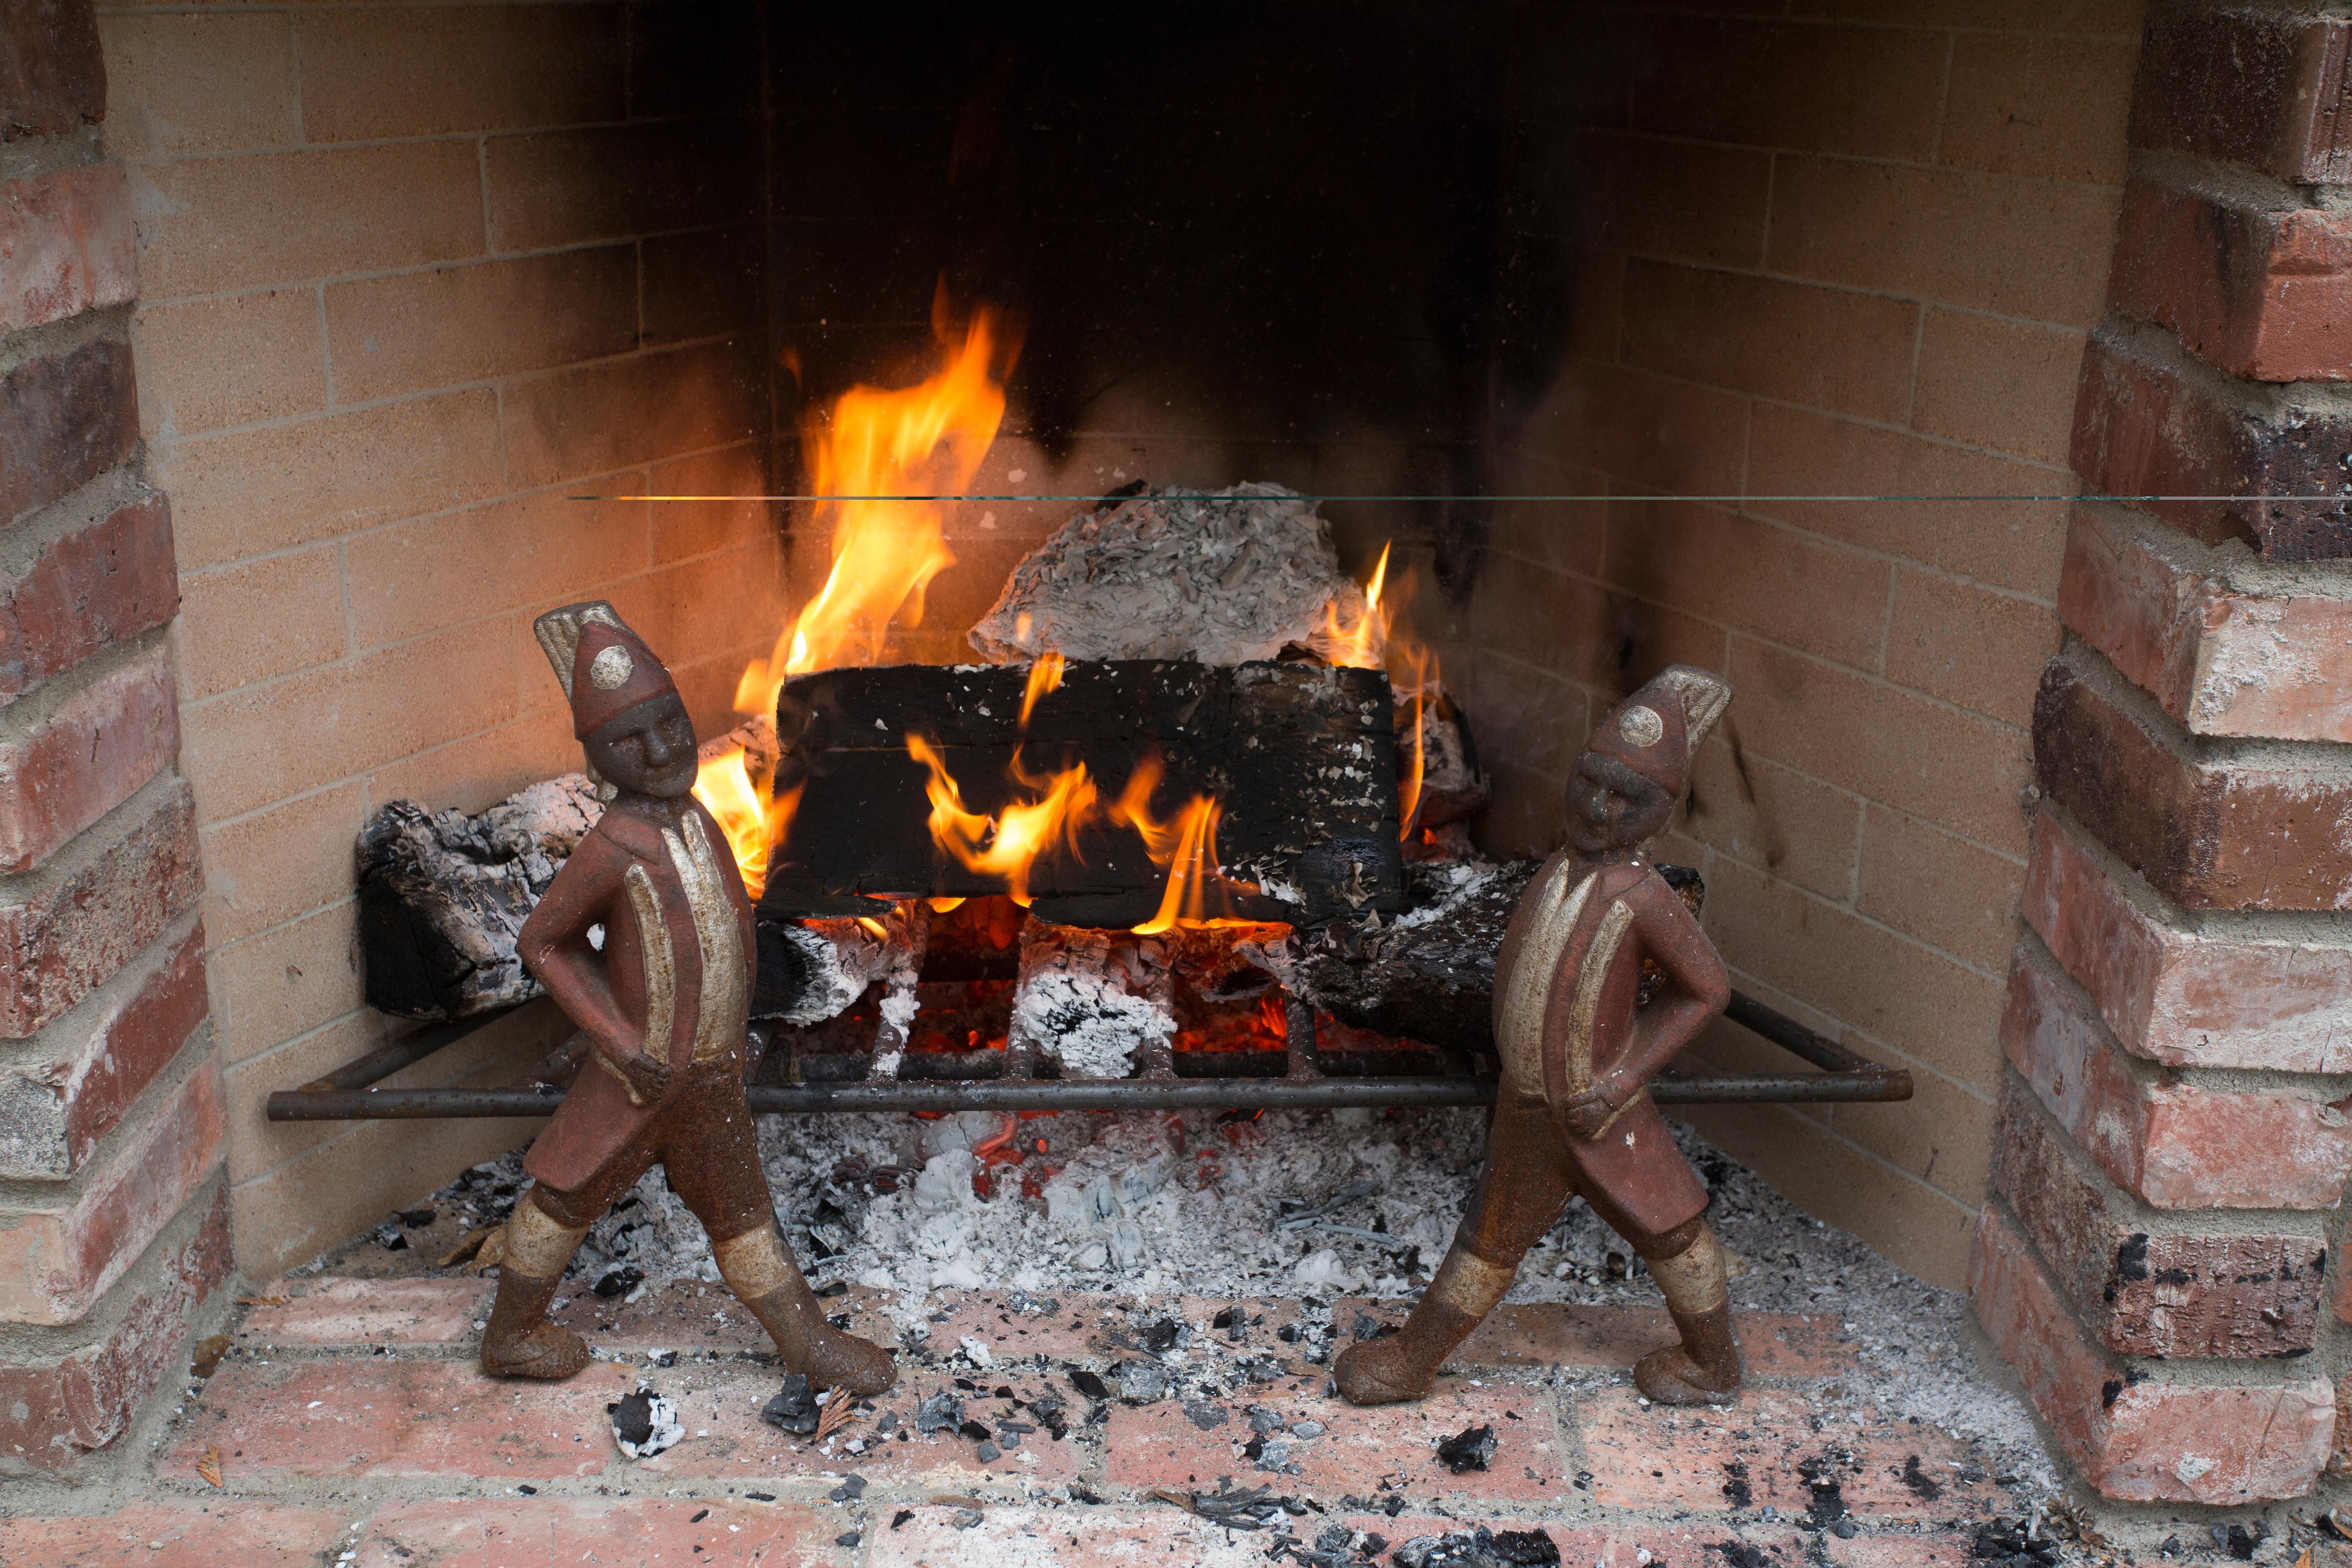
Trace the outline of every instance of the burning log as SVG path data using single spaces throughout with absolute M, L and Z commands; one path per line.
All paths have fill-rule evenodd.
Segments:
M 1494 1050 L 1491 1017 L 1496 957 L 1512 912 L 1541 862 L 1531 859 L 1498 864 L 1473 861 L 1412 864 L 1407 910 L 1390 920 L 1375 915 L 1329 925 L 1294 942 L 1286 981 L 1295 994 L 1347 1026 L 1465 1053 Z M 1657 869 L 1696 915 L 1705 892 L 1696 871 L 1662 864 Z M 1643 987 L 1654 982 L 1645 968 Z
M 1326 522 L 1309 500 L 1276 484 L 1246 483 L 1204 495 L 1138 486 L 1106 499 L 1096 510 L 1075 518 L 1016 565 L 995 605 L 969 633 L 971 645 L 991 659 L 1024 663 L 1050 650 L 1072 660 L 1181 659 L 1226 666 L 1279 658 L 1286 647 L 1307 647 L 1333 663 L 1344 662 L 1339 644 L 1370 618 L 1365 593 L 1340 570 Z M 1375 646 L 1356 662 L 1379 663 Z
M 515 955 L 516 933 L 562 864 L 604 811 L 593 784 L 576 773 L 531 785 L 481 813 L 430 812 L 413 801 L 391 801 L 365 824 L 356 845 L 359 919 L 367 1003 L 387 1015 L 442 1022 L 504 1008 L 542 994 Z M 772 726 L 761 717 L 702 747 L 704 763 L 735 756 L 759 773 L 772 773 L 776 748 Z
M 1024 668 L 910 667 L 832 670 L 790 680 L 779 698 L 776 794 L 799 791 L 797 810 L 774 856 L 761 909 L 772 920 L 872 911 L 876 900 L 1006 891 L 1007 878 L 977 856 L 943 850 L 940 819 L 990 826 L 1035 804 L 1045 784 L 1074 796 L 1076 769 L 1091 802 L 1107 803 L 1162 769 L 1152 800 L 1216 802 L 1213 845 L 1203 831 L 1185 840 L 1190 856 L 1225 878 L 1206 914 L 1298 923 L 1402 906 L 1392 702 L 1381 671 L 1298 664 L 1250 664 L 1226 669 L 1192 663 L 1125 661 L 1067 665 L 1056 687 L 1037 697 Z M 1023 872 L 1034 915 L 1051 923 L 1126 928 L 1152 921 L 1171 880 L 1167 862 L 1117 809 L 1069 811 Z
M 476 816 L 452 809 L 430 814 L 414 801 L 391 801 L 365 825 L 357 845 L 359 918 L 368 1004 L 391 1016 L 446 1021 L 509 1006 L 542 994 L 515 956 L 516 933 L 564 861 L 601 815 L 602 806 L 585 775 L 572 774 L 532 785 Z

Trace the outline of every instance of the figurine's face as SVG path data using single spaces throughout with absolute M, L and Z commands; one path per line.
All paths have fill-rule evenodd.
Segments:
M 1612 758 L 1590 750 L 1581 755 L 1568 784 L 1567 837 L 1571 847 L 1583 855 L 1599 855 L 1635 847 L 1663 829 L 1672 816 L 1675 801 L 1664 790 Z
M 583 743 L 588 760 L 600 775 L 624 790 L 666 799 L 683 795 L 691 788 L 697 776 L 696 736 L 680 698 L 674 693 L 635 705 L 592 732 Z

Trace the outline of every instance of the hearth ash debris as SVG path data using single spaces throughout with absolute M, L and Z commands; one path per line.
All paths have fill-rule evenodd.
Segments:
M 994 605 L 971 629 L 969 640 L 984 657 L 998 662 L 1023 662 L 1050 649 L 1072 659 L 1192 659 L 1217 666 L 1275 658 L 1292 644 L 1338 653 L 1332 625 L 1352 628 L 1369 618 L 1364 591 L 1340 570 L 1327 523 L 1309 499 L 1275 484 L 1245 483 L 1205 494 L 1147 487 L 1110 507 L 1079 514 L 1016 564 Z
M 1439 1443 L 1436 1448 L 1437 1458 L 1455 1475 L 1486 1470 L 1496 1450 L 1497 1439 L 1492 1425 L 1481 1425 L 1468 1428 Z
M 781 1220 L 796 1247 L 822 1223 L 846 1245 L 812 1269 L 813 1284 L 846 1280 L 879 1292 L 905 1345 L 945 1355 L 958 1347 L 929 1343 L 931 1314 L 953 1305 L 937 1291 L 990 1289 L 1045 1311 L 1070 1310 L 1069 1296 L 1101 1292 L 1152 1308 L 1126 1331 L 1137 1350 L 1055 1369 L 1055 1381 L 1097 1406 L 1118 1395 L 1099 1381 L 1120 1357 L 1138 1357 L 1150 1324 L 1182 1297 L 1203 1302 L 1169 1392 L 1179 1400 L 1265 1395 L 1284 1372 L 1324 1364 L 1353 1323 L 1354 1310 L 1331 1317 L 1336 1294 L 1303 1289 L 1297 1267 L 1318 1251 L 1361 1283 L 1344 1292 L 1400 1304 L 1412 1300 L 1442 1255 L 1479 1171 L 1484 1119 L 1477 1110 L 1290 1112 L 1228 1122 L 1206 1112 L 1181 1116 L 1070 1114 L 1021 1119 L 1019 1144 L 1050 1146 L 1023 1165 L 996 1166 L 992 1197 L 980 1198 L 949 1145 L 984 1141 L 1003 1125 L 1001 1112 L 971 1112 L 935 1120 L 851 1115 L 760 1119 L 762 1161 Z M 1979 1461 L 2028 1496 L 2054 1491 L 2056 1477 L 2021 1405 L 1993 1382 L 1968 1349 L 1966 1300 L 1900 1274 L 1857 1240 L 1810 1218 L 1687 1129 L 1675 1134 L 1712 1193 L 1708 1217 L 1733 1257 L 1735 1310 L 1809 1314 L 1843 1333 L 1845 1395 L 1883 1420 L 1917 1420 L 1979 1447 Z M 624 1265 L 643 1270 L 647 1289 L 677 1279 L 718 1281 L 701 1227 L 655 1171 L 593 1225 L 578 1258 L 573 1289 Z M 1624 1246 L 1580 1200 L 1523 1262 L 1509 1300 L 1656 1308 L 1654 1282 L 1641 1271 L 1612 1279 L 1606 1257 Z M 518 1152 L 467 1172 L 433 1198 L 488 1220 L 528 1185 Z M 1284 1230 L 1281 1199 L 1324 1203 L 1352 1181 L 1377 1181 L 1380 1188 L 1332 1212 L 1357 1227 L 1387 1227 L 1387 1245 L 1311 1226 Z M 1295 1321 L 1255 1303 L 1310 1297 Z M 714 1310 L 740 1321 L 732 1299 L 718 1297 Z
M 1120 932 L 1047 924 L 1032 919 L 1023 929 L 1019 981 L 1011 1026 L 1014 1039 L 1030 1041 L 1059 1062 L 1065 1078 L 1123 1078 L 1132 1072 L 1139 1051 L 1170 1044 L 1179 1025 L 1161 978 L 1167 967 L 1162 943 Z
M 1969 1559 L 2001 1568 L 2052 1568 L 2064 1556 L 2062 1543 L 2053 1537 L 2040 1532 L 2038 1521 L 1998 1519 L 1979 1528 L 1970 1542 Z
M 1401 1568 L 1557 1568 L 1563 1561 L 1559 1549 L 1546 1531 L 1540 1530 L 1493 1531 L 1482 1524 L 1470 1531 L 1412 1539 L 1396 1547 L 1392 1560 Z
M 616 1442 L 623 1454 L 634 1459 L 651 1458 L 674 1446 L 684 1435 L 673 1400 L 652 1392 L 649 1385 L 641 1384 L 636 1390 L 606 1406 Z

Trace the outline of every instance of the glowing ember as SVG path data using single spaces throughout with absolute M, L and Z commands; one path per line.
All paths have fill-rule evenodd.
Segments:
M 770 658 L 751 662 L 739 683 L 735 706 L 743 712 L 772 711 L 777 692 L 786 677 L 816 669 L 873 662 L 881 653 L 894 618 L 919 625 L 926 585 L 953 561 L 941 534 L 949 502 L 943 500 L 871 500 L 874 496 L 951 495 L 967 486 L 994 438 L 1005 409 L 1003 377 L 1017 349 L 998 315 L 983 306 L 958 337 L 942 289 L 933 303 L 933 330 L 948 357 L 944 369 L 912 388 L 895 390 L 857 385 L 836 400 L 828 418 L 803 430 L 803 447 L 814 493 L 821 497 L 815 515 L 834 517 L 832 569 L 824 587 L 781 636 Z

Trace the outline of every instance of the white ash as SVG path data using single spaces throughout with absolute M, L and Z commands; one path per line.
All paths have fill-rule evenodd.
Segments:
M 1171 1043 L 1178 1025 L 1160 981 L 1166 969 L 1157 943 L 1121 932 L 1054 925 L 1033 920 L 1024 924 L 1018 986 L 1011 1021 L 1015 1039 L 1034 1043 L 1060 1063 L 1064 1078 L 1121 1078 L 1132 1072 L 1139 1051 Z
M 807 960 L 807 983 L 781 1019 L 791 1025 L 804 1026 L 832 1019 L 855 1004 L 876 980 L 885 977 L 899 965 L 903 940 L 893 942 L 893 923 L 883 921 L 880 933 L 854 918 L 830 918 L 782 922 L 775 929 Z
M 1423 894 L 1412 908 L 1399 914 L 1386 923 L 1390 929 L 1410 929 L 1453 919 L 1461 905 L 1477 898 L 1497 876 L 1511 868 L 1496 863 L 1475 859 L 1433 864 L 1429 868 L 1429 880 L 1434 898 Z M 1380 918 L 1376 913 L 1369 919 L 1376 925 Z
M 1106 511 L 1080 513 L 1017 564 L 994 606 L 969 633 L 973 647 L 999 662 L 1024 661 L 1050 649 L 1075 659 L 1193 659 L 1218 666 L 1274 658 L 1290 643 L 1331 652 L 1328 620 L 1353 627 L 1368 616 L 1362 590 L 1340 571 L 1326 521 L 1309 500 L 1277 485 L 1246 483 L 1206 494 L 1147 489 Z

